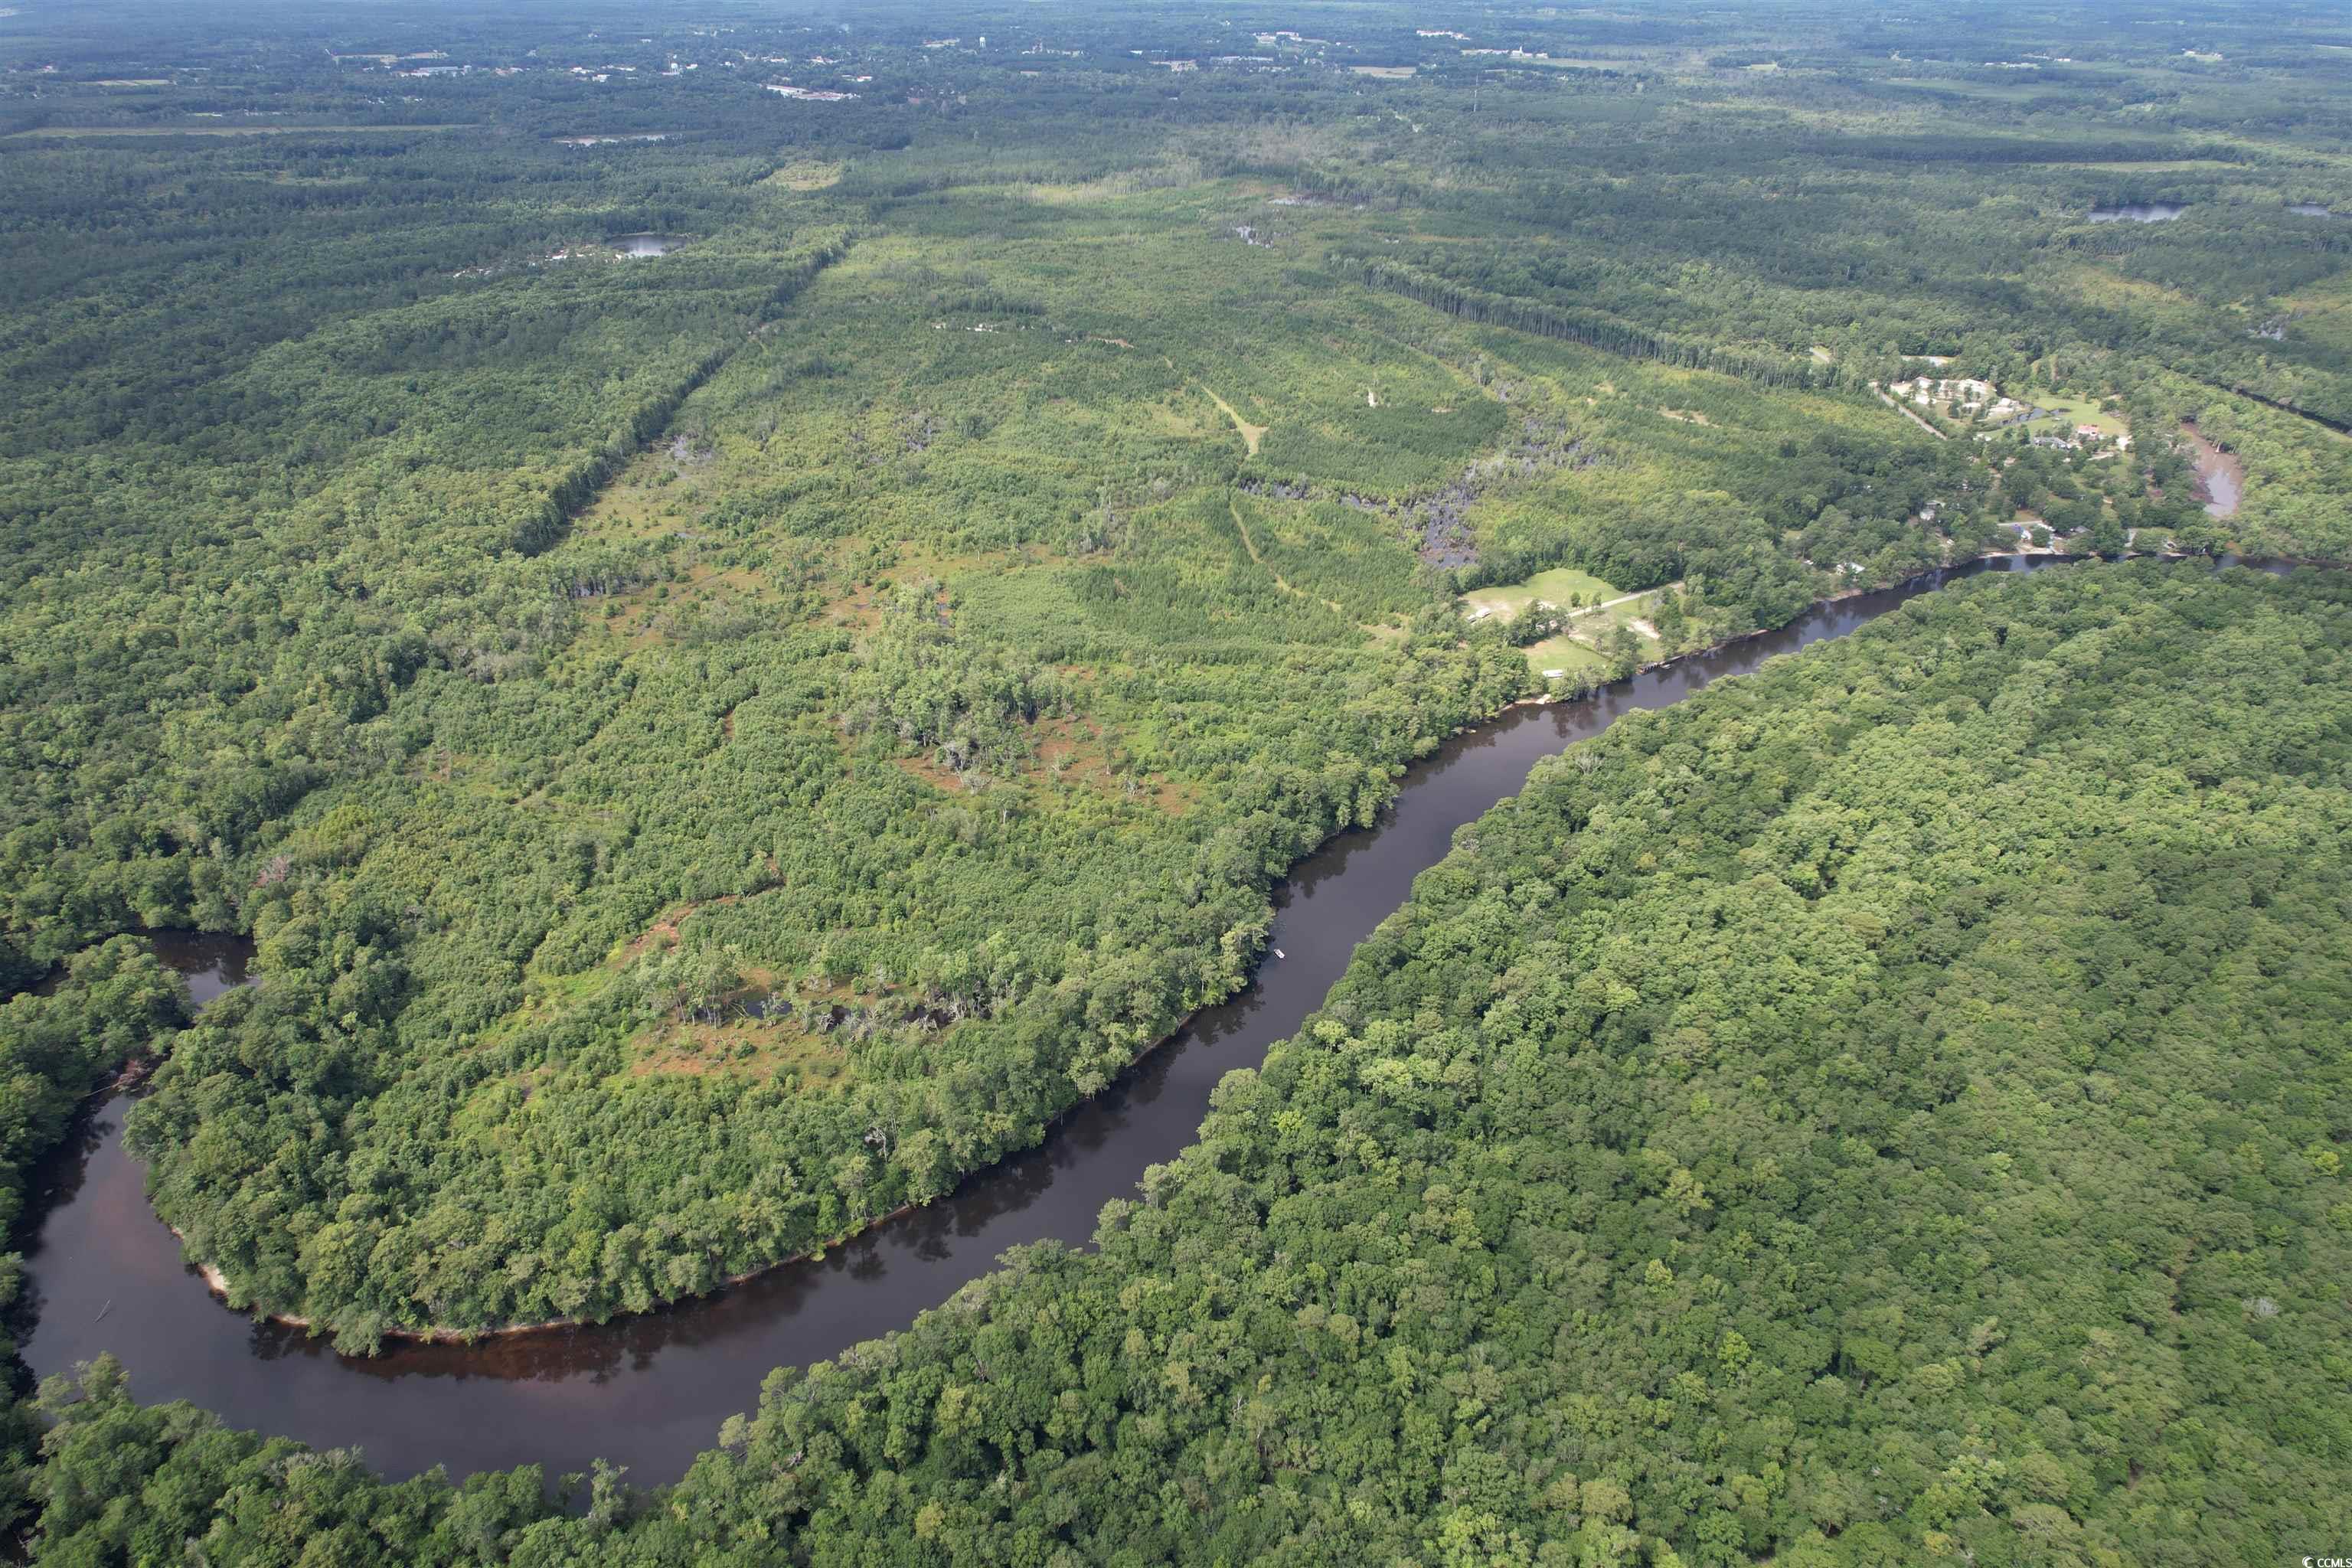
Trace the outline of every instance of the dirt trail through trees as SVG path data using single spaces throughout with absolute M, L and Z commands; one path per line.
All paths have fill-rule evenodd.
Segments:
M 1213 391 L 1203 384 L 1201 389 L 1232 422 L 1244 441 L 1247 456 L 1254 457 L 1258 454 L 1261 439 L 1270 426 L 1252 425 L 1244 420 L 1235 408 Z
M 1228 499 L 1229 512 L 1248 554 L 1253 563 L 1265 569 L 1277 587 L 1285 592 L 1325 605 L 1335 613 L 1344 615 L 1347 611 L 1336 601 L 1318 598 L 1291 584 L 1265 563 L 1252 537 L 1246 523 L 1240 514 L 1237 504 L 1229 494 Z
M 1909 408 L 1905 406 L 1874 383 L 1871 389 L 1881 401 L 1895 410 L 1922 429 L 1940 440 L 1949 440 L 1948 434 L 1937 428 Z

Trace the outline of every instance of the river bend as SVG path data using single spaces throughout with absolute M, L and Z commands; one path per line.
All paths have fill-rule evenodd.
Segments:
M 1295 1033 L 1336 982 L 1357 945 L 1407 897 L 1414 877 L 1447 854 L 1455 830 L 1521 789 L 1533 763 L 1633 712 L 1670 706 L 1717 679 L 1854 628 L 1957 576 L 2049 564 L 2051 557 L 1982 562 L 1812 608 L 1787 627 L 1645 673 L 1582 701 L 1515 708 L 1410 767 L 1394 805 L 1373 828 L 1343 833 L 1299 865 L 1277 893 L 1268 955 L 1249 989 L 1202 1014 L 1098 1097 L 1056 1122 L 1045 1144 L 971 1177 L 955 1194 L 858 1237 L 818 1260 L 786 1265 L 716 1295 L 612 1323 L 510 1335 L 467 1346 L 398 1344 L 374 1358 L 346 1357 L 302 1330 L 247 1320 L 212 1296 L 145 1200 L 142 1168 L 121 1148 L 121 1103 L 100 1106 L 38 1176 L 47 1213 L 29 1249 L 29 1289 L 38 1313 L 22 1353 L 43 1377 L 112 1351 L 143 1403 L 187 1399 L 244 1426 L 322 1447 L 356 1447 L 382 1473 L 401 1478 L 441 1463 L 453 1476 L 536 1462 L 559 1474 L 608 1458 L 642 1485 L 677 1479 L 729 1415 L 750 1408 L 772 1367 L 832 1358 L 852 1344 L 905 1326 L 1024 1242 L 1089 1242 L 1100 1207 L 1193 1142 L 1215 1082 Z

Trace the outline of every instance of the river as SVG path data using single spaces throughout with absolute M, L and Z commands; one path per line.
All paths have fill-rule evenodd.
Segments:
M 1318 1005 L 1360 942 L 1408 896 L 1413 877 L 1446 855 L 1456 830 L 1521 788 L 1533 763 L 1633 712 L 1664 707 L 1779 654 L 1847 634 L 1906 600 L 1959 576 L 2048 565 L 2043 556 L 1980 563 L 1814 607 L 1785 628 L 1652 670 L 1580 702 L 1515 708 L 1410 767 L 1394 805 L 1373 828 L 1342 834 L 1302 863 L 1277 893 L 1268 957 L 1246 992 L 1204 1013 L 1100 1096 L 1061 1120 L 1042 1146 L 971 1177 L 951 1196 L 866 1233 L 816 1261 L 790 1264 L 711 1297 L 609 1324 L 501 1337 L 472 1346 L 399 1345 L 374 1358 L 344 1357 L 305 1331 L 234 1314 L 210 1294 L 144 1199 L 142 1169 L 121 1146 L 121 1103 L 100 1106 L 37 1180 L 48 1206 L 27 1262 L 38 1314 L 22 1352 L 43 1377 L 111 1350 L 142 1401 L 191 1400 L 237 1425 L 326 1447 L 357 1447 L 379 1471 L 400 1478 L 442 1463 L 453 1476 L 536 1462 L 559 1474 L 608 1458 L 644 1485 L 677 1479 L 729 1415 L 751 1407 L 763 1374 L 779 1364 L 810 1363 L 907 1324 L 1019 1245 L 1046 1239 L 1087 1244 L 1103 1202 L 1131 1193 L 1148 1165 L 1171 1160 L 1193 1141 L 1214 1084 L 1230 1069 L 1255 1066 Z
M 164 966 L 177 973 L 188 986 L 191 1004 L 199 1008 L 228 990 L 255 983 L 249 970 L 254 955 L 253 942 L 242 936 L 166 929 L 143 932 L 152 951 Z M 28 988 L 34 994 L 53 994 L 65 977 L 65 968 L 60 964 Z

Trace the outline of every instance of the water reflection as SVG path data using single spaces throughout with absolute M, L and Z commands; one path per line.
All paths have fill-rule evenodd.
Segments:
M 2242 460 L 2198 432 L 2193 425 L 2184 426 L 2181 433 L 2192 448 L 2192 458 L 2206 514 L 2220 520 L 2234 515 L 2242 502 L 2246 474 Z
M 180 974 L 187 984 L 191 1005 L 199 1009 L 226 992 L 256 983 L 250 970 L 256 953 L 252 940 L 240 935 L 168 929 L 142 932 L 159 962 Z M 62 963 L 28 988 L 36 995 L 53 995 L 67 973 Z
M 663 257 L 686 244 L 685 237 L 655 233 L 640 233 L 616 237 L 610 241 L 617 256 L 625 258 L 642 258 Z
M 1056 1122 L 1045 1144 L 971 1178 L 955 1193 L 814 1259 L 777 1268 L 713 1296 L 610 1324 L 514 1334 L 467 1346 L 397 1344 L 377 1358 L 348 1358 L 299 1328 L 249 1321 L 213 1300 L 147 1203 L 140 1167 L 120 1145 L 121 1105 L 100 1110 L 47 1171 L 47 1216 L 29 1260 L 41 1313 L 24 1353 L 45 1376 L 110 1350 L 121 1355 L 142 1400 L 190 1399 L 241 1425 L 327 1447 L 355 1446 L 393 1476 L 443 1463 L 454 1475 L 536 1461 L 554 1472 L 583 1469 L 598 1456 L 626 1465 L 639 1483 L 677 1478 L 728 1415 L 751 1405 L 769 1369 L 823 1359 L 908 1321 L 992 1267 L 1007 1247 L 1045 1239 L 1087 1246 L 1104 1201 L 1132 1192 L 1148 1166 L 1173 1159 L 1192 1141 L 1216 1081 L 1297 1032 L 1370 931 L 1405 899 L 1413 878 L 1448 852 L 1455 830 L 1519 788 L 1536 762 L 1634 711 L 1666 707 L 1717 678 L 1855 627 L 1954 575 L 2048 564 L 2041 558 L 1980 565 L 1817 608 L 1789 627 L 1622 682 L 1588 701 L 1518 708 L 1409 766 L 1395 801 L 1372 828 L 1345 833 L 1302 864 L 1276 897 L 1268 960 L 1247 992 L 1196 1019 L 1101 1095 Z

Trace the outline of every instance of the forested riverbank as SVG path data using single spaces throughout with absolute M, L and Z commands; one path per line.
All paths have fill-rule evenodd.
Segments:
M 759 1425 L 688 1483 L 688 1521 L 651 1529 L 677 1548 L 729 1518 L 804 1513 L 812 1544 L 950 1531 L 966 1546 L 1041 1527 L 1070 1539 L 1339 1559 L 1568 1538 L 1589 1549 L 1832 1560 L 1909 1549 L 2015 1559 L 2059 1542 L 2133 1561 L 2165 1547 L 2231 1562 L 2341 1530 L 2345 1436 L 2318 1397 L 2347 1326 L 2337 1292 L 2352 1215 L 2329 1131 L 2343 1098 L 2340 1021 L 2352 996 L 2352 910 L 2344 902 L 2352 712 L 2343 682 L 2352 599 L 2333 576 L 2284 583 L 2151 567 L 2054 573 L 1920 599 L 1883 625 L 1580 749 L 1479 826 L 1362 952 L 1320 1016 L 1260 1074 L 1229 1081 L 1198 1147 L 1107 1216 L 1100 1259 L 1042 1257 L 960 1300 L 879 1355 L 771 1387 Z M 855 1472 L 887 1464 L 905 1502 L 852 1502 L 788 1452 Z M 898 1451 L 855 1415 L 874 1400 L 924 1424 Z
M 900 1235 L 966 1271 L 999 1216 L 952 1196 L 993 1170 L 1025 1209 L 1058 1118 L 1111 1134 L 1158 1079 L 1130 1064 L 1244 987 L 1280 929 L 1284 877 L 1353 844 L 1467 725 L 1819 616 L 1806 607 L 1992 552 L 2352 559 L 2352 232 L 2336 16 L 2074 5 L 2049 14 L 1465 12 L 1317 3 L 1259 26 L 1185 4 L 981 16 L 876 0 L 845 30 L 812 15 L 672 19 L 599 0 L 565 14 L 192 14 L 140 0 L 0 9 L 0 986 L 16 992 L 0 1112 L 13 1182 L 124 1056 L 154 1067 L 103 1187 L 122 1215 L 174 1225 L 238 1310 L 317 1323 L 332 1342 L 194 1303 L 234 1352 L 284 1352 L 281 1410 L 310 1435 L 305 1363 L 380 1378 L 439 1352 L 399 1336 L 558 1322 L 593 1374 L 667 1307 L 824 1247 L 743 1295 L 870 1264 Z M 1000 1397 L 960 1368 L 883 1443 L 844 1415 L 820 1511 L 922 1484 L 945 1512 L 841 1554 L 948 1555 L 954 1530 L 1063 1462 L 1124 1453 L 1130 1498 L 1177 1476 L 1157 1518 L 1039 1525 L 1003 1557 L 1178 1555 L 1180 1523 L 1273 1555 L 1324 1547 L 1423 1558 L 1873 1556 L 1875 1521 L 1919 1553 L 1946 1494 L 1799 1509 L 1790 1405 L 1727 1403 L 1702 1460 L 1770 1448 L 1740 1479 L 1610 1480 L 1667 1523 L 1577 1538 L 1609 1506 L 1530 1507 L 1558 1478 L 1478 1458 L 1408 1503 L 1444 1386 L 1474 1438 L 1528 1421 L 1462 1367 L 1399 1363 L 1354 1463 L 1375 1500 L 1296 1540 L 1271 1522 L 1327 1464 L 1277 1440 L 1348 1421 L 1290 1405 L 1269 1429 L 1211 1354 L 1167 1354 L 1139 1274 L 1087 1309 L 1144 1336 L 992 1460 L 930 1465 Z M 258 1497 L 312 1483 L 390 1508 L 360 1463 L 310 1461 L 107 1398 L 130 1488 L 184 1457 L 193 1498 L 248 1461 Z M 57 1551 L 177 1561 L 199 1531 L 163 1479 L 141 1544 L 63 1543 L 140 1510 L 81 1456 L 50 1485 L 20 1408 L 12 1495 L 47 1498 Z M 1953 1536 L 1980 1558 L 2132 1555 L 2096 1454 L 2009 1538 Z M 1475 1299 L 1487 1343 L 1549 1323 L 1413 1249 L 1453 1222 L 1398 1210 L 1377 1220 L 1422 1272 L 1383 1310 L 1433 1321 Z M 780 1327 L 642 1438 L 670 1465 L 760 1373 L 855 1343 L 830 1305 L 803 1344 Z M 248 936 L 259 981 L 200 1013 L 126 941 L 167 929 Z M 1587 1311 L 1542 1354 L 1489 1356 L 1532 1389 L 1642 1314 L 1567 1264 L 1540 1289 Z M 2322 610 L 2221 596 L 2293 647 L 2260 650 L 2172 604 L 2180 639 L 2288 669 L 2334 634 Z M 1383 1077 L 1338 1118 L 1391 1142 L 1464 1132 L 1434 1087 Z M 496 1504 L 399 1490 L 495 1557 L 539 1505 L 500 1480 Z M 1851 722 L 1827 747 L 1959 743 L 1858 677 Z M 1672 1436 L 1673 1378 L 1611 1341 L 1622 1378 L 1576 1390 Z M 76 1300 L 68 1369 L 154 1320 L 99 1292 Z M 1670 802 L 1643 805 L 1660 866 L 1738 838 Z M 1367 1252 L 1299 1287 L 1367 1333 Z M 2251 1056 L 2210 1120 L 2294 1121 Z M 1587 1259 L 1653 1233 L 1640 1205 L 1570 1215 Z M 1877 1086 L 1839 1066 L 1801 1115 L 1843 1128 Z M 2075 665 L 2032 683 L 1982 665 L 2013 708 L 2072 703 Z M 1740 1500 L 1741 1538 L 1672 1512 L 1718 1482 Z M 2252 728 L 2290 783 L 2321 721 Z M 1883 1358 L 1828 1367 L 1864 1408 L 1899 1382 Z M 2228 807 L 2271 783 L 2199 766 L 2182 787 Z M 1206 1222 L 1160 1255 L 1169 1279 L 1226 1239 Z M 1937 1456 L 1950 1487 L 2000 1494 L 1974 1453 Z M 607 1481 L 592 1513 L 615 1530 L 652 1505 Z M 1390 1528 L 1494 1493 L 1440 1540 Z M 2032 780 L 1955 768 L 2009 812 Z M 1270 1512 L 1226 1517 L 1255 1455 Z M 2258 1208 L 2284 1155 L 2221 1184 Z M 1937 1176 L 1903 1212 L 1969 1216 Z M 1035 1239 L 1084 1237 L 1063 1187 Z M 1444 1034 L 1470 980 L 1417 997 Z M 1265 1312 L 1226 1280 L 1206 1321 Z M 1384 1121 L 1403 1088 L 1426 1096 L 1427 1124 Z M 2149 1136 L 2168 1158 L 2206 1132 L 2164 1121 Z M 595 1404 L 545 1379 L 547 1421 Z M 398 1439 L 401 1465 L 428 1458 L 430 1415 Z M 860 1538 L 828 1513 L 793 1549 Z M 1901 1325 L 1837 1328 L 1906 1353 Z M 1909 1043 L 1854 1036 L 1864 1069 Z M 346 1550 L 405 1556 L 390 1526 Z M 1800 896 L 1842 909 L 1843 870 Z
M 2336 395 L 2317 306 L 2281 340 L 2215 331 L 2124 282 L 2288 296 L 2323 279 L 2334 232 L 2201 196 L 2176 224 L 2083 225 L 2120 178 L 2076 165 L 2032 116 L 1935 142 L 1781 122 L 1799 107 L 1896 90 L 1858 54 L 1802 82 L 1710 65 L 1572 75 L 1461 64 L 1378 89 L 1309 50 L 1286 72 L 1232 61 L 1149 95 L 1124 30 L 1175 46 L 1195 17 L 1093 18 L 1054 65 L 890 32 L 858 45 L 856 98 L 782 100 L 742 74 L 765 55 L 638 73 L 650 126 L 580 127 L 592 81 L 515 50 L 487 71 L 401 79 L 436 113 L 362 134 L 37 139 L 14 146 L 12 407 L 0 497 L 25 542 L 6 598 L 5 968 L 22 981 L 110 931 L 177 923 L 253 933 L 269 984 L 210 1014 L 173 1048 L 133 1130 L 164 1213 L 240 1303 L 330 1326 L 347 1341 L 640 1312 L 846 1236 L 1016 1151 L 1249 970 L 1282 869 L 1381 807 L 1399 767 L 1536 683 L 1500 628 L 1465 627 L 1456 593 L 1565 565 L 1633 590 L 1680 584 L 1584 669 L 1600 676 L 1784 622 L 1822 595 L 1972 557 L 2038 525 L 2101 551 L 2131 538 L 2331 557 L 2347 545 L 2340 453 L 2291 418 L 2171 377 L 2179 362 L 2315 408 Z M 1922 353 L 2143 432 L 2130 452 L 1927 438 L 1868 393 Z M 2247 504 L 2226 528 L 2201 514 L 2167 435 L 2192 415 L 2247 461 Z M 289 85 L 279 56 L 203 46 L 252 93 L 347 99 L 336 126 L 376 116 L 372 64 Z M 2088 83 L 2060 95 L 2089 148 L 2193 161 L 2212 147 L 2196 115 L 2123 134 Z M 1475 321 L 1371 283 L 1375 273 L 1487 300 Z M 51 83 L 119 116 L 178 89 Z M 613 258 L 612 236 L 692 235 L 662 256 Z M 2325 194 L 2258 159 L 2278 201 Z
M 2345 907 L 2352 595 L 2333 574 L 2279 579 L 2148 563 L 1982 581 L 1916 601 L 1869 629 L 1578 747 L 1461 838 L 1294 1042 L 1223 1086 L 1198 1145 L 1105 1214 L 1099 1256 L 1034 1250 L 891 1340 L 771 1381 L 761 1406 L 656 1507 L 634 1514 L 613 1489 L 585 1520 L 541 1521 L 506 1482 L 381 1489 L 334 1465 L 263 1483 L 273 1452 L 185 1415 L 138 1410 L 102 1377 L 64 1408 L 52 1476 L 145 1469 L 178 1500 L 156 1528 L 247 1538 L 210 1500 L 258 1483 L 315 1536 L 396 1517 L 425 1559 L 467 1555 L 469 1521 L 514 1562 L 753 1561 L 780 1528 L 814 1561 L 852 1560 L 907 1541 L 995 1554 L 1025 1539 L 1075 1552 L 1341 1560 L 1525 1540 L 1699 1561 L 1720 1550 L 1822 1563 L 1908 1549 L 2028 1559 L 2054 1542 L 2137 1559 L 2159 1542 L 2218 1562 L 2341 1529 L 2343 1439 L 2323 1414 L 2352 1212 L 2327 1131 L 2345 1066 L 2330 1040 L 2352 996 L 2352 910 Z M 115 1527 L 59 1502 L 51 1540 L 105 1540 Z
M 1766 625 L 1711 642 L 1683 642 L 1672 659 L 1647 664 L 1632 662 L 1580 679 L 1559 691 L 1545 691 L 1515 700 L 1521 702 L 1549 702 L 1563 695 L 1581 697 L 1654 668 L 1766 636 L 1800 616 L 1791 606 L 1775 606 Z M 457 1345 L 501 1336 L 538 1334 L 603 1319 L 576 1317 L 480 1325 L 399 1324 L 383 1326 L 378 1336 L 381 1341 Z M 806 1253 L 774 1259 L 717 1279 L 686 1298 L 722 1290 L 795 1263 L 819 1258 L 875 1227 L 900 1220 L 916 1208 L 946 1194 L 940 1192 L 863 1218 L 844 1233 L 821 1239 Z M 1201 1012 L 1227 1000 L 1224 994 L 1210 994 L 1139 1049 L 1136 1058 L 1120 1069 L 1122 1074 L 1189 1027 Z M 235 1309 L 247 1305 L 236 1283 L 199 1253 L 197 1266 L 209 1289 Z M 303 1331 L 320 1328 L 315 1320 L 254 1303 L 255 1317 Z M 1469 711 L 1451 733 L 1460 734 L 1489 722 L 1508 704 L 1498 700 L 1492 709 Z M 1860 597 L 1873 591 L 1855 587 L 1813 604 L 1814 611 L 1835 600 Z M 1333 837 L 1374 826 L 1376 818 L 1338 824 Z M 1280 868 L 1286 875 L 1320 846 L 1308 844 L 1298 847 L 1297 858 Z M 1052 1122 L 1041 1126 L 1030 1148 L 1052 1135 Z M 1997 563 L 2009 558 L 1996 554 L 1979 561 Z M 1496 691 L 1516 690 L 1515 685 L 1497 683 Z M 1248 984 L 1244 974 L 1234 977 L 1236 987 Z M 1712 635 L 1701 628 L 1696 636 Z
M 1222 1072 L 1252 1066 L 1319 1005 L 1356 944 L 1405 897 L 1413 876 L 1444 856 L 1454 831 L 1518 788 L 1535 762 L 1635 713 L 1682 700 L 1711 681 L 1865 625 L 1913 595 L 1976 572 L 2020 571 L 2051 563 L 2046 557 L 1992 561 L 1816 607 L 1785 628 L 1685 658 L 1572 703 L 1528 703 L 1448 742 L 1401 778 L 1396 799 L 1372 827 L 1342 835 L 1298 866 L 1276 890 L 1268 945 L 1280 952 L 1237 998 L 1207 1010 L 1095 1099 L 1055 1125 L 1043 1144 L 968 1181 L 940 1203 L 869 1232 L 819 1261 L 782 1266 L 714 1297 L 592 1328 L 492 1336 L 468 1348 L 388 1344 L 376 1357 L 343 1358 L 299 1330 L 252 1327 L 215 1306 L 181 1264 L 179 1245 L 152 1215 L 117 1126 L 61 1181 L 75 1196 L 45 1216 L 29 1265 L 46 1310 L 26 1355 L 37 1372 L 54 1374 L 116 1348 L 132 1386 L 152 1403 L 186 1398 L 242 1426 L 328 1447 L 362 1443 L 373 1467 L 398 1478 L 444 1463 L 455 1477 L 525 1464 L 584 1472 L 597 1458 L 627 1467 L 636 1485 L 676 1479 L 772 1367 L 828 1357 L 915 1317 L 987 1269 L 1006 1247 L 1045 1240 L 1081 1246 L 1092 1236 L 1100 1206 L 1190 1144 Z M 551 1425 L 535 1415 L 550 1384 L 568 1418 Z

